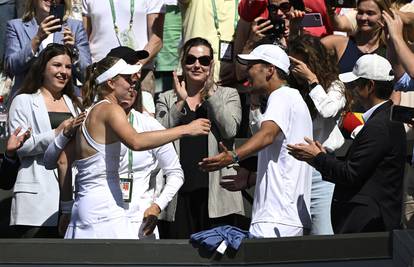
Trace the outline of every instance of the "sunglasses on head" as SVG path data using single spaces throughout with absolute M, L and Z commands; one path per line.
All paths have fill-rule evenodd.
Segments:
M 290 11 L 292 6 L 289 2 L 284 2 L 278 5 L 276 4 L 273 4 L 269 3 L 268 8 L 269 12 L 274 13 L 276 13 L 279 9 L 284 13 L 286 13 Z
M 194 55 L 188 54 L 185 60 L 185 64 L 187 65 L 191 65 L 195 63 L 198 60 L 201 65 L 204 66 L 209 66 L 211 63 L 211 58 L 210 56 L 206 56 L 196 57 Z

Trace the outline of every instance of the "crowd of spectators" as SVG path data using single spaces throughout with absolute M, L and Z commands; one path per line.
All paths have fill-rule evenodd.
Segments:
M 150 238 L 189 238 L 192 234 L 223 225 L 239 227 L 257 238 L 383 231 L 414 227 L 414 171 L 413 167 L 414 119 L 406 114 L 397 114 L 397 104 L 414 108 L 414 56 L 413 47 L 414 3 L 408 0 L 357 0 L 354 6 L 340 6 L 337 1 L 321 0 L 40 0 L 0 0 L 0 51 L 1 63 L 0 92 L 7 100 L 9 137 L 5 144 L 0 173 L 0 200 L 7 206 L 0 218 L 0 237 L 107 238 L 137 239 Z

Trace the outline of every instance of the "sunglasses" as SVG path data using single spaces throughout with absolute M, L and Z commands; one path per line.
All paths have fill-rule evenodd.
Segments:
M 137 81 L 132 79 L 132 75 L 122 74 L 117 75 L 121 77 L 131 86 L 135 86 L 137 82 Z
M 269 12 L 274 13 L 275 13 L 279 10 L 280 10 L 284 13 L 286 13 L 290 11 L 292 6 L 289 2 L 284 2 L 278 5 L 276 4 L 270 4 L 269 2 L 268 8 Z
M 196 57 L 194 55 L 188 54 L 185 60 L 185 64 L 187 65 L 191 65 L 195 63 L 198 59 L 199 63 L 203 66 L 209 66 L 211 64 L 211 60 L 212 60 L 210 56 L 206 56 Z

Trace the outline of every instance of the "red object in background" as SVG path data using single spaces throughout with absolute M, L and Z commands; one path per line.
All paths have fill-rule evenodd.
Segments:
M 259 16 L 264 18 L 268 18 L 269 14 L 267 8 L 268 0 L 241 0 L 239 3 L 238 9 L 239 15 L 242 19 L 248 22 L 252 21 Z
M 364 124 L 362 117 L 362 113 L 359 113 L 347 112 L 344 116 L 342 120 L 342 128 L 346 133 L 351 134 L 356 127 Z
M 325 36 L 333 33 L 333 28 L 326 10 L 325 0 L 303 0 L 306 9 L 310 11 L 306 13 L 319 13 L 321 14 L 324 26 L 318 27 L 305 27 L 304 29 L 312 35 L 319 37 Z M 239 16 L 244 20 L 248 22 L 252 21 L 258 17 L 268 18 L 269 14 L 267 8 L 268 0 L 241 0 L 238 7 Z

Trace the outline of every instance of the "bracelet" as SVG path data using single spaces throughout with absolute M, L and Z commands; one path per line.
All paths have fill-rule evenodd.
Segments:
M 68 200 L 70 201 L 60 201 L 60 210 L 62 214 L 71 214 L 73 203 L 74 205 L 74 201 L 72 200 Z

